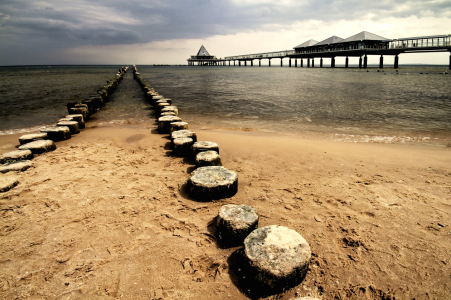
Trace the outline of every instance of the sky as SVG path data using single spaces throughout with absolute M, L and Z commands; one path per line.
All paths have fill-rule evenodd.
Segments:
M 55 1 L 13 0 L 0 0 L 0 65 L 108 64 L 186 64 L 190 55 L 195 55 L 203 44 L 211 55 L 219 57 L 275 51 L 290 49 L 310 39 L 321 41 L 333 35 L 346 38 L 362 31 L 367 31 L 390 39 L 421 36 L 451 34 L 451 0 L 251 0 L 59 0 Z M 450 52 L 433 54 L 401 54 L 400 63 L 448 64 Z M 374 56 L 369 58 L 369 63 L 377 63 L 380 59 Z M 387 57 L 386 62 L 392 64 L 393 58 Z

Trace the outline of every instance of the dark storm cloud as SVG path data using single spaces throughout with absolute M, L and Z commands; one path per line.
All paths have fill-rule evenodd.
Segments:
M 14 47 L 64 48 L 87 45 L 105 45 L 143 43 L 161 40 L 174 39 L 204 38 L 220 34 L 231 34 L 264 28 L 268 31 L 273 25 L 280 29 L 297 21 L 314 20 L 332 21 L 337 20 L 355 20 L 371 12 L 373 19 L 377 20 L 386 17 L 406 17 L 414 15 L 420 17 L 425 13 L 437 17 L 449 14 L 451 1 L 398 1 L 394 2 L 390 0 L 372 1 L 303 0 L 299 1 L 237 0 L 222 1 L 216 0 L 164 0 L 133 0 L 129 1 L 103 0 L 92 1 L 74 0 L 45 1 L 3 0 L 0 4 L 0 49 L 6 54 L 14 55 Z

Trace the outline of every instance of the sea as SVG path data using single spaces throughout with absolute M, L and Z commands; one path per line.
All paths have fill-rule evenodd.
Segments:
M 160 94 L 173 100 L 182 119 L 199 128 L 237 130 L 280 133 L 302 137 L 357 143 L 419 143 L 451 148 L 451 77 L 446 66 L 429 66 L 425 65 L 401 66 L 396 70 L 392 68 L 380 69 L 371 66 L 367 69 L 349 68 L 316 68 L 251 66 L 161 66 L 137 65 L 139 73 Z M 110 79 L 114 78 L 121 65 L 93 66 L 16 66 L 0 67 L 0 135 L 34 132 L 52 125 L 67 114 L 66 103 L 80 101 L 93 94 Z M 155 121 L 155 117 L 138 84 L 133 78 L 130 64 L 129 70 L 106 105 L 91 118 L 86 127 L 113 126 L 123 124 L 150 124 Z

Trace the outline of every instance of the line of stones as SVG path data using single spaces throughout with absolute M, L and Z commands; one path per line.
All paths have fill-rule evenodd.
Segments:
M 28 134 L 20 137 L 18 150 L 3 154 L 0 158 L 0 173 L 6 173 L 12 171 L 20 172 L 26 170 L 32 166 L 32 158 L 36 155 L 55 150 L 56 146 L 55 142 L 70 139 L 72 134 L 78 134 L 81 129 L 85 128 L 85 120 L 88 120 L 90 116 L 103 107 L 104 103 L 108 101 L 108 96 L 114 91 L 128 69 L 128 67 L 122 67 L 117 73 L 114 79 L 109 80 L 106 84 L 99 89 L 96 94 L 89 96 L 83 100 L 78 102 L 72 102 L 67 104 L 68 114 L 65 118 L 60 119 L 55 126 L 42 129 L 39 133 Z M 20 183 L 15 179 L 0 186 L 0 192 L 5 192 Z
M 311 257 L 310 246 L 300 234 L 293 230 L 282 226 L 274 225 L 266 226 L 258 229 L 258 215 L 252 206 L 228 204 L 221 207 L 216 218 L 216 226 L 219 243 L 226 247 L 244 245 L 243 261 L 241 266 L 248 276 L 255 279 L 251 284 L 259 284 L 261 288 L 271 293 L 280 291 L 298 284 L 305 277 Z M 181 121 L 177 107 L 173 105 L 173 101 L 161 95 L 145 80 L 141 76 L 136 66 L 133 65 L 134 78 L 138 81 L 144 91 L 145 96 L 154 108 L 158 124 L 158 132 L 164 134 L 170 134 L 172 149 L 174 155 L 186 158 L 196 163 L 196 168 L 189 176 L 186 186 L 186 192 L 195 199 L 206 201 L 231 197 L 237 193 L 238 181 L 236 173 L 227 169 L 222 166 L 218 145 L 214 142 L 204 141 L 197 141 L 197 134 L 189 129 L 188 123 Z

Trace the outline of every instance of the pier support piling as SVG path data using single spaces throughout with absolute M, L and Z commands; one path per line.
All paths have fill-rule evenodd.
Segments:
M 283 66 L 283 58 L 281 58 L 280 65 L 282 68 Z
M 295 59 L 295 67 L 297 67 L 297 59 Z
M 303 59 L 301 57 L 300 63 L 301 61 L 300 67 L 303 67 Z
M 381 55 L 380 58 L 379 68 L 382 69 L 383 69 L 383 55 Z
M 367 58 L 368 60 L 366 53 L 364 56 L 363 64 L 363 68 L 366 69 L 367 67 Z
M 268 58 L 269 63 L 269 67 L 271 67 L 271 58 Z
M 331 60 L 331 68 L 335 68 L 335 57 L 332 57 Z
M 361 70 L 362 66 L 362 58 L 360 55 L 359 60 L 359 67 Z
M 241 65 L 241 61 L 238 61 L 239 65 L 240 67 Z
M 307 66 L 309 69 L 310 65 L 310 58 L 308 58 L 307 61 Z
M 247 61 L 245 59 L 244 64 L 244 66 L 247 66 Z
M 451 50 L 450 52 L 449 65 L 449 70 L 451 70 Z
M 261 59 L 259 59 L 259 67 L 261 67 Z
M 314 58 L 312 58 L 312 68 L 314 68 Z
M 320 61 L 320 68 L 323 68 L 323 59 L 321 56 Z
M 291 67 L 292 62 L 291 61 L 291 57 L 289 60 L 289 67 Z
M 345 64 L 345 68 L 348 68 L 349 66 L 349 59 L 347 55 L 346 57 Z

